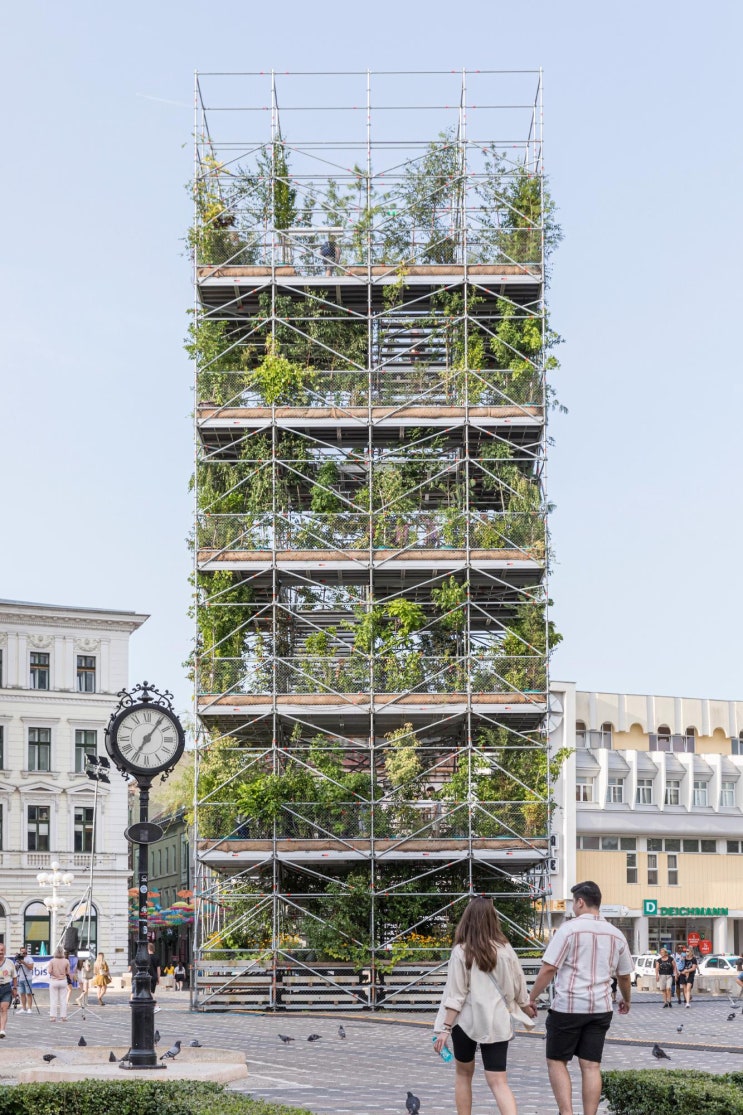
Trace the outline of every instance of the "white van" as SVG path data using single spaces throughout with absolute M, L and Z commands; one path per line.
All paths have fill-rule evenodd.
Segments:
M 643 988 L 643 980 L 645 989 L 652 990 L 655 984 L 655 964 L 659 957 L 659 953 L 647 953 L 636 956 L 634 970 L 631 976 L 631 982 L 633 986 L 640 986 L 641 991 Z

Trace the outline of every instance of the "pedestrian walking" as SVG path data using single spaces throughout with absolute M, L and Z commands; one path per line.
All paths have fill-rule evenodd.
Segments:
M 87 1005 L 89 992 L 95 975 L 94 964 L 88 956 L 83 963 L 79 973 L 79 983 L 80 993 L 76 1001 L 77 1006 L 84 1007 Z
M 18 981 L 18 993 L 20 997 L 20 1008 L 19 1013 L 31 1014 L 33 1001 L 32 977 L 34 965 L 33 960 L 29 955 L 26 947 L 22 946 L 15 958 L 15 962 Z
M 537 1008 L 530 1006 L 522 967 L 501 928 L 500 922 L 491 899 L 478 896 L 470 901 L 455 931 L 453 948 L 449 961 L 446 985 L 434 1026 L 436 1052 L 440 1054 L 450 1037 L 455 1059 L 455 1102 L 458 1115 L 470 1115 L 472 1107 L 472 1080 L 475 1068 L 475 1054 L 479 1044 L 486 1081 L 496 1101 L 500 1115 L 517 1115 L 516 1101 L 507 1080 L 508 1045 L 513 1035 L 513 1019 L 528 1027 L 533 1026 Z
M 572 887 L 574 917 L 558 928 L 544 953 L 543 963 L 531 991 L 531 1003 L 535 1004 L 540 994 L 554 979 L 554 999 L 546 1021 L 546 1056 L 550 1083 L 561 1115 L 573 1115 L 571 1079 L 566 1065 L 574 1055 L 578 1056 L 582 1082 L 583 1115 L 596 1115 L 602 1088 L 600 1067 L 605 1037 L 612 1021 L 611 978 L 616 974 L 622 999 L 617 1009 L 621 1015 L 630 1011 L 632 960 L 629 947 L 621 931 L 605 920 L 600 914 L 601 892 L 596 882 L 586 881 Z
M 677 944 L 673 956 L 676 966 L 675 988 L 672 984 L 672 995 L 675 994 L 678 1005 L 681 1005 L 683 997 L 682 986 L 680 980 L 680 975 L 684 969 L 686 961 L 685 947 L 681 944 Z
M 70 965 L 62 946 L 57 946 L 53 957 L 48 964 L 49 988 L 49 1006 L 51 1022 L 67 1021 L 68 981 L 70 974 Z
M 187 974 L 183 962 L 179 960 L 174 970 L 175 991 L 183 991 Z
M 686 1009 L 690 1009 L 694 981 L 698 968 L 697 961 L 692 949 L 687 949 L 683 971 L 679 975 L 679 980 L 684 996 Z
M 18 982 L 15 964 L 12 959 L 6 958 L 6 945 L 0 941 L 0 1039 L 5 1039 L 8 1013 L 11 1002 L 17 997 L 18 989 Z
M 102 952 L 97 955 L 94 967 L 94 973 L 93 984 L 96 988 L 98 1005 L 105 1005 L 105 997 L 107 989 L 111 982 L 110 970 L 104 955 Z
M 663 999 L 663 1009 L 672 1008 L 672 984 L 677 978 L 677 967 L 674 959 L 665 947 L 661 947 L 660 953 L 654 964 L 656 976 L 656 987 L 661 991 Z

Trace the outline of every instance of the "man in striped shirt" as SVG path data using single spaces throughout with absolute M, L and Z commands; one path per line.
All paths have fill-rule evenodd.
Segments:
M 554 980 L 554 998 L 546 1023 L 546 1055 L 550 1081 L 561 1115 L 573 1115 L 571 1081 L 567 1065 L 574 1055 L 578 1056 L 581 1072 L 584 1115 L 596 1115 L 602 1088 L 600 1066 L 605 1037 L 612 1019 L 611 987 L 612 977 L 616 974 L 622 998 L 618 1011 L 624 1015 L 630 1010 L 632 960 L 628 945 L 621 931 L 606 921 L 600 914 L 601 892 L 596 883 L 588 881 L 572 886 L 574 918 L 559 927 L 544 953 L 543 964 L 532 989 L 530 1000 L 533 1006 L 542 991 Z

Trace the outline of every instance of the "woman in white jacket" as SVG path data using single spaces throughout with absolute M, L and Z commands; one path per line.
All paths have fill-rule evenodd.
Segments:
M 492 900 L 479 896 L 470 901 L 455 931 L 453 951 L 449 960 L 447 982 L 434 1026 L 437 1037 L 434 1047 L 439 1054 L 450 1036 L 455 1059 L 455 1099 L 457 1115 L 471 1115 L 475 1050 L 479 1043 L 486 1080 L 494 1096 L 501 1115 L 517 1115 L 516 1101 L 506 1079 L 508 1044 L 512 1036 L 512 1018 L 527 1026 L 532 1025 L 537 1012 L 530 1004 L 522 968 L 514 951 L 503 933 Z

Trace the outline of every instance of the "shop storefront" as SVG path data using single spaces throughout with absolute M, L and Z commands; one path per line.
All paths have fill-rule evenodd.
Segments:
M 661 906 L 656 899 L 646 899 L 643 903 L 643 915 L 647 920 L 647 951 L 656 952 L 663 946 L 671 950 L 681 946 L 686 947 L 691 943 L 696 950 L 702 954 L 727 950 L 727 921 L 729 912 L 727 907 L 673 906 Z

